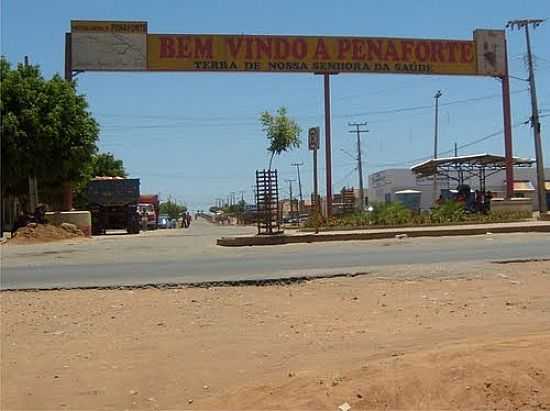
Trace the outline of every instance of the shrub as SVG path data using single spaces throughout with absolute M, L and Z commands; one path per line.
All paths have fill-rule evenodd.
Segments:
M 329 227 L 352 227 L 357 228 L 366 227 L 374 225 L 417 225 L 466 223 L 480 223 L 503 222 L 515 221 L 532 218 L 531 212 L 505 211 L 492 211 L 486 214 L 469 214 L 465 212 L 462 204 L 453 201 L 449 201 L 431 211 L 424 211 L 419 213 L 415 213 L 399 203 L 388 203 L 374 204 L 372 212 L 360 212 L 352 214 L 331 217 L 328 221 L 322 221 L 320 226 Z M 311 218 L 305 223 L 305 227 L 315 227 L 315 221 Z
M 466 220 L 466 216 L 463 205 L 459 203 L 452 201 L 446 201 L 445 203 L 438 207 L 434 209 L 430 215 L 430 222 L 434 224 L 448 223 L 461 222 Z
M 413 213 L 407 208 L 403 205 L 397 202 L 393 202 L 380 205 L 375 205 L 372 214 L 372 224 L 379 225 L 398 225 L 410 223 Z

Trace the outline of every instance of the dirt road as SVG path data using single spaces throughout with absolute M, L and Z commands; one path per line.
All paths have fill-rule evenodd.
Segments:
M 411 268 L 406 280 L 364 276 L 306 282 L 286 286 L 248 287 L 20 292 L 4 292 L 0 295 L 2 312 L 1 409 L 324 409 L 333 410 L 346 401 L 355 409 L 470 409 L 474 408 L 525 409 L 550 409 L 550 261 L 466 267 L 451 277 L 424 278 L 430 272 L 447 268 L 427 266 Z

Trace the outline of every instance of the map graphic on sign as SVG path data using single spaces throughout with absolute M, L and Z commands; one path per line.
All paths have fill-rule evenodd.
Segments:
M 124 71 L 147 70 L 147 22 L 111 21 L 71 21 L 71 61 L 73 70 L 110 71 Z

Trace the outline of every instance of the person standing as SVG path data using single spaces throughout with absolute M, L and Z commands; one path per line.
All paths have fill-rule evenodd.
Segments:
M 182 213 L 181 216 L 181 227 L 183 228 L 187 228 L 187 222 L 186 213 Z
M 483 196 L 481 191 L 480 190 L 476 190 L 475 193 L 475 212 L 479 213 L 483 211 Z
M 491 206 L 491 200 L 493 197 L 493 195 L 491 191 L 487 191 L 487 192 L 484 197 L 484 212 L 486 213 L 490 212 Z
M 191 215 L 188 211 L 186 214 L 186 216 L 187 228 L 189 228 L 191 223 L 192 217 L 191 219 Z

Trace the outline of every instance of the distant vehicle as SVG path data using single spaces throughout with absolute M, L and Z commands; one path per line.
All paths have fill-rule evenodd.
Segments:
M 285 216 L 287 217 L 283 217 L 282 222 L 285 224 L 299 224 L 299 219 L 295 216 Z
M 159 196 L 155 194 L 142 194 L 139 199 L 139 203 L 140 207 L 143 206 L 143 208 L 147 213 L 147 229 L 156 229 L 159 220 L 160 204 L 159 200 Z M 147 204 L 151 207 L 146 207 Z
M 176 220 L 171 218 L 167 215 L 161 214 L 163 215 L 159 215 L 158 226 L 159 229 L 169 229 L 176 228 Z
M 145 203 L 139 203 L 138 206 L 138 211 L 141 217 L 142 218 L 146 218 L 147 222 L 147 229 L 157 229 L 158 224 L 157 217 L 153 204 Z
M 105 234 L 107 229 L 126 229 L 129 234 L 137 234 L 140 230 L 140 216 L 138 212 L 139 189 L 140 183 L 140 179 L 130 179 L 114 177 L 95 177 L 86 187 L 86 196 L 88 207 L 92 216 L 92 234 L 95 235 Z

